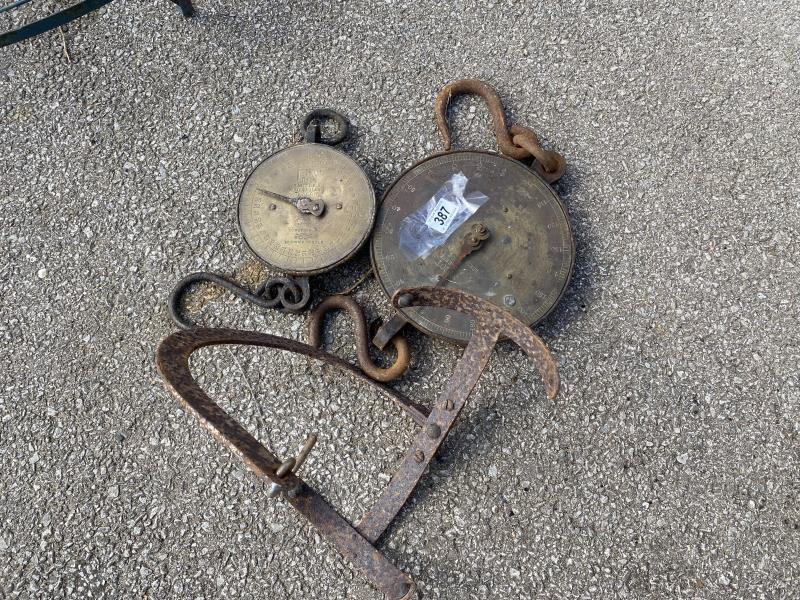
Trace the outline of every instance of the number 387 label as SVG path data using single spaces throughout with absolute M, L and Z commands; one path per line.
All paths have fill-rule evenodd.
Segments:
M 442 197 L 429 213 L 425 222 L 426 226 L 440 233 L 446 233 L 457 214 L 458 210 L 458 203 L 450 201 Z

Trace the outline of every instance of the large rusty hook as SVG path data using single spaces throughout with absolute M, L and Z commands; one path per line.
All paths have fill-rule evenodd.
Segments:
M 474 94 L 480 96 L 486 102 L 492 121 L 498 147 L 501 153 L 517 160 L 521 160 L 533 157 L 536 170 L 551 184 L 563 175 L 566 165 L 565 159 L 557 152 L 544 150 L 540 145 L 538 138 L 532 129 L 518 125 L 508 127 L 501 99 L 497 91 L 486 82 L 475 79 L 461 79 L 448 83 L 438 94 L 434 109 L 436 122 L 446 151 L 451 150 L 451 136 L 447 121 L 447 111 L 451 98 L 461 94 Z
M 371 359 L 369 353 L 369 340 L 367 324 L 362 309 L 352 297 L 341 295 L 326 297 L 314 310 L 309 317 L 308 326 L 308 344 L 315 348 L 321 349 L 323 344 L 322 333 L 322 326 L 325 315 L 332 310 L 337 309 L 346 310 L 355 323 L 355 330 L 357 341 L 357 359 L 360 367 L 368 376 L 377 381 L 387 382 L 402 376 L 408 368 L 410 360 L 410 352 L 406 340 L 400 336 L 395 336 L 392 340 L 397 356 L 394 364 L 387 368 L 380 368 Z

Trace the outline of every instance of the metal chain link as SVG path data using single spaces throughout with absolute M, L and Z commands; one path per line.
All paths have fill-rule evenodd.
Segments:
M 501 99 L 497 91 L 486 82 L 475 79 L 461 79 L 449 83 L 440 91 L 435 103 L 435 117 L 445 150 L 451 150 L 451 138 L 446 116 L 448 106 L 453 97 L 462 94 L 474 94 L 480 96 L 485 101 L 493 122 L 493 127 L 499 150 L 504 155 L 517 160 L 533 158 L 535 170 L 549 183 L 555 182 L 563 175 L 566 165 L 565 158 L 556 152 L 543 149 L 534 131 L 527 127 L 516 125 L 508 127 Z

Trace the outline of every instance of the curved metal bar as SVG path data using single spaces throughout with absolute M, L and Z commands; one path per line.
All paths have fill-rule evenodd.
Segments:
M 286 491 L 287 500 L 372 581 L 376 587 L 393 600 L 408 600 L 415 594 L 413 581 L 396 568 L 373 546 L 405 504 L 452 427 L 489 361 L 493 347 L 501 336 L 508 337 L 521 346 L 540 370 L 548 397 L 554 398 L 560 385 L 555 361 L 543 342 L 524 324 L 507 311 L 475 296 L 449 288 L 424 287 L 400 289 L 393 297 L 394 307 L 429 306 L 462 311 L 474 317 L 475 327 L 470 342 L 425 421 L 419 419 L 424 413 L 407 401 L 397 400 L 422 426 L 398 470 L 377 501 L 358 525 L 352 526 L 290 470 L 295 461 L 281 462 L 205 394 L 190 374 L 188 361 L 191 353 L 200 347 L 223 344 L 242 344 L 272 347 L 299 353 L 325 361 L 344 370 L 397 398 L 398 394 L 371 380 L 352 365 L 319 349 L 293 340 L 254 332 L 207 329 L 178 332 L 165 339 L 157 349 L 157 365 L 170 390 L 221 442 L 235 452 L 255 473 L 272 481 Z
M 104 6 L 113 0 L 85 0 L 61 11 L 12 31 L 0 35 L 0 48 L 16 43 L 20 42 L 64 25 Z
M 268 347 L 291 351 L 324 361 L 345 371 L 396 398 L 396 393 L 370 380 L 350 364 L 335 356 L 297 341 L 261 333 L 220 329 L 199 329 L 191 331 L 183 331 L 170 335 L 159 345 L 156 355 L 157 367 L 168 388 L 188 411 L 196 416 L 215 438 L 235 453 L 258 476 L 298 492 L 287 495 L 287 502 L 306 517 L 319 532 L 370 579 L 376 587 L 393 600 L 409 599 L 414 589 L 413 581 L 395 566 L 363 537 L 313 489 L 291 471 L 278 475 L 282 463 L 263 445 L 206 394 L 192 376 L 189 365 L 189 356 L 195 351 L 203 347 L 228 344 L 241 344 Z
M 325 315 L 332 310 L 339 309 L 346 310 L 355 323 L 357 359 L 362 370 L 373 379 L 383 382 L 387 382 L 402 376 L 408 368 L 410 361 L 410 352 L 406 339 L 398 335 L 392 339 L 397 356 L 395 361 L 389 368 L 380 368 L 372 360 L 369 354 L 369 334 L 365 317 L 359 304 L 352 297 L 341 295 L 326 297 L 311 313 L 308 323 L 308 344 L 319 349 L 323 344 L 322 327 Z
M 483 81 L 475 79 L 461 79 L 448 83 L 439 93 L 435 102 L 434 112 L 436 121 L 445 150 L 451 150 L 451 136 L 446 116 L 449 105 L 453 97 L 463 94 L 474 94 L 480 96 L 486 104 L 493 122 L 493 127 L 499 148 L 502 153 L 517 159 L 525 158 L 530 155 L 523 149 L 516 148 L 509 134 L 502 102 L 498 92 L 490 85 Z
M 538 369 L 544 385 L 547 397 L 552 400 L 556 397 L 560 386 L 560 381 L 555 360 L 546 345 L 530 328 L 508 311 L 477 296 L 456 289 L 430 286 L 400 289 L 393 295 L 392 302 L 396 308 L 414 306 L 447 308 L 468 314 L 476 320 L 470 344 L 476 339 L 493 337 L 497 340 L 506 337 L 512 340 L 522 348 Z
M 0 34 L 0 48 L 14 44 L 36 36 L 69 23 L 108 4 L 114 0 L 83 0 L 83 1 L 56 13 L 23 26 L 15 30 Z M 190 17 L 195 13 L 190 0 L 172 0 L 181 10 L 185 17 Z M 3 8 L 0 12 L 14 8 L 29 1 L 25 0 Z

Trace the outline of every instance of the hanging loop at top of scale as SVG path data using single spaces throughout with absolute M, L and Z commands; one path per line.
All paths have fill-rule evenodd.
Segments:
M 305 143 L 319 143 L 334 146 L 342 143 L 350 136 L 350 124 L 347 118 L 342 114 L 332 109 L 325 108 L 311 110 L 302 121 L 301 129 L 304 133 Z M 322 121 L 327 119 L 334 122 L 336 126 L 336 132 L 331 138 L 323 138 L 321 130 Z
M 474 79 L 464 79 L 450 82 L 442 89 L 437 97 L 434 108 L 436 123 L 446 152 L 451 150 L 451 136 L 447 120 L 447 109 L 453 97 L 463 94 L 474 94 L 479 96 L 485 101 L 493 123 L 493 127 L 499 150 L 504 155 L 517 160 L 534 159 L 533 167 L 549 184 L 557 181 L 564 173 L 566 166 L 566 159 L 556 152 L 543 149 L 539 142 L 538 137 L 532 129 L 518 125 L 508 126 L 500 96 L 495 89 L 485 82 Z

